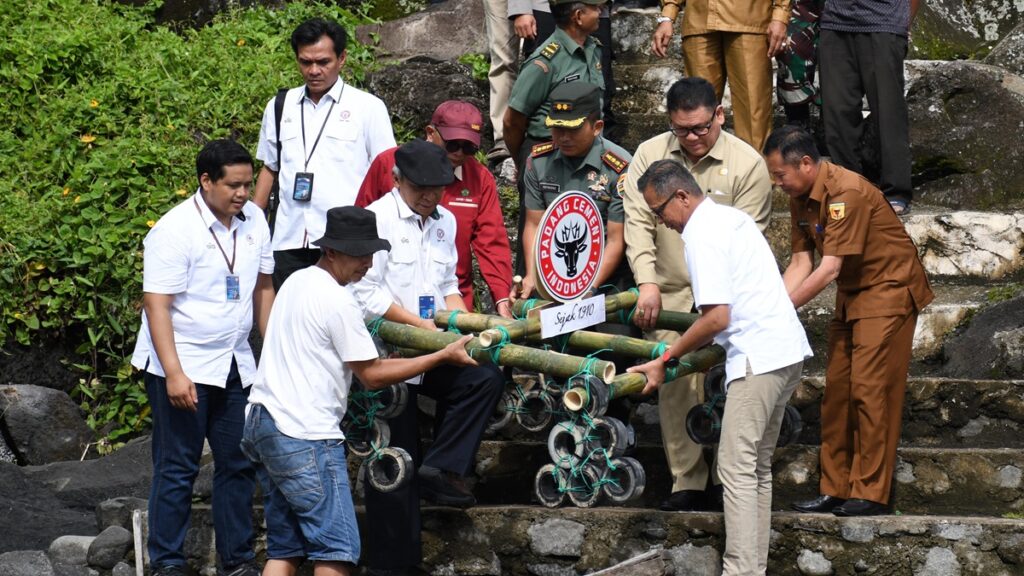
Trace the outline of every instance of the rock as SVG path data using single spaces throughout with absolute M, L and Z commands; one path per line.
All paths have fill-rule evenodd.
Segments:
M 193 498 L 204 501 L 208 501 L 212 498 L 213 488 L 214 464 L 211 462 L 201 466 L 199 472 L 193 485 Z
M 695 546 L 687 542 L 686 544 L 668 549 L 667 551 L 671 556 L 676 576 L 718 576 L 722 575 L 721 557 L 716 549 L 710 546 Z
M 27 478 L 23 470 L 16 465 L 0 462 L 0 535 L 0 552 L 23 550 L 44 550 L 57 538 L 67 534 L 89 535 L 97 533 L 92 513 L 68 509 L 44 486 Z
M 982 529 L 980 525 L 964 524 L 948 524 L 943 522 L 934 526 L 932 532 L 937 536 L 946 540 L 955 541 L 965 540 L 973 544 L 977 543 L 982 534 Z
M 111 576 L 135 576 L 136 572 L 134 567 L 128 564 L 123 562 L 118 562 L 113 568 L 111 572 Z
M 916 200 L 959 209 L 977 209 L 1010 211 L 1024 207 L 1024 147 L 1019 145 L 1019 136 L 1024 123 L 1024 79 L 999 67 L 973 62 L 947 62 L 922 72 L 907 91 L 907 102 L 909 107 L 911 148 Z M 983 107 L 985 114 L 977 114 Z
M 148 500 L 132 497 L 117 497 L 99 503 L 96 507 L 96 521 L 98 529 L 103 530 L 110 526 L 119 526 L 128 530 L 132 530 L 132 518 L 134 510 L 148 510 Z
M 912 53 L 917 57 L 936 59 L 968 58 L 986 50 L 995 45 L 1018 25 L 1024 21 L 1024 6 L 1013 0 L 982 0 L 975 2 L 965 2 L 961 0 L 935 0 L 922 4 L 913 27 Z
M 448 0 L 439 4 L 433 4 L 424 10 L 400 19 L 380 24 L 359 26 L 356 31 L 356 37 L 363 44 L 373 44 L 373 34 L 377 35 L 376 47 L 386 55 L 398 59 L 416 56 L 426 56 L 443 60 L 454 60 L 466 53 L 488 54 L 482 2 L 475 0 Z
M 1024 296 L 1019 296 L 982 310 L 975 315 L 967 328 L 949 339 L 942 348 L 946 361 L 940 372 L 946 376 L 978 379 L 993 378 L 1016 379 L 1024 377 L 1024 332 L 1021 328 L 1024 324 Z
M 66 393 L 45 387 L 32 385 L 11 385 L 0 388 L 0 418 L 8 433 L 12 448 L 21 463 L 35 465 L 64 460 L 79 460 L 89 443 L 93 440 L 94 434 L 82 417 L 78 408 Z
M 577 571 L 571 566 L 567 566 L 555 564 L 532 564 L 527 566 L 527 569 L 530 574 L 534 576 L 577 576 Z
M 873 525 L 866 522 L 862 523 L 860 522 L 853 521 L 844 523 L 841 528 L 842 539 L 851 542 L 864 543 L 871 542 L 874 538 L 875 529 Z
M 986 64 L 990 64 L 1002 67 L 1016 74 L 1024 76 L 1024 22 L 1012 30 L 983 60 Z
M 49 487 L 58 498 L 68 506 L 86 511 L 92 516 L 98 504 L 114 495 L 144 498 L 148 496 L 152 473 L 152 463 L 149 437 L 143 437 L 134 440 L 112 454 L 97 459 L 80 462 L 60 462 L 24 468 L 26 474 L 32 481 Z
M 56 576 L 52 566 L 45 553 L 41 551 L 14 551 L 0 554 L 0 576 Z
M 1012 534 L 1006 536 L 1000 540 L 997 546 L 997 554 L 1006 562 L 1012 564 L 1024 564 L 1024 534 Z
M 414 131 L 414 136 L 423 138 L 423 128 L 429 123 L 434 110 L 443 101 L 455 99 L 469 101 L 481 111 L 485 125 L 482 129 L 482 149 L 489 149 L 493 133 L 489 123 L 487 86 L 474 80 L 468 66 L 454 62 L 448 62 L 421 56 L 409 59 L 398 66 L 386 67 L 369 75 L 367 79 L 368 90 L 384 101 L 392 117 L 401 120 Z
M 131 547 L 133 543 L 133 537 L 131 532 L 119 526 L 110 526 L 101 532 L 94 540 L 88 550 L 88 564 L 92 566 L 109 569 L 123 559 L 126 553 Z
M 52 565 L 55 576 L 99 576 L 99 572 L 91 567 L 83 565 L 77 565 L 63 564 L 54 562 Z
M 961 568 L 957 560 L 956 554 L 952 551 L 948 549 L 939 547 L 934 547 L 928 550 L 925 561 L 923 566 L 913 572 L 915 576 L 959 576 L 961 573 Z
M 832 564 L 822 553 L 805 549 L 801 551 L 797 559 L 797 566 L 801 574 L 808 576 L 827 576 L 833 574 L 833 569 Z
M 93 536 L 75 536 L 70 535 L 59 537 L 50 544 L 48 551 L 48 555 L 51 561 L 56 564 L 78 565 L 83 566 L 87 564 L 87 556 L 89 548 L 95 537 Z
M 581 553 L 586 527 L 578 522 L 555 518 L 539 524 L 531 525 L 527 531 L 530 538 L 531 549 L 535 554 L 542 555 L 573 557 L 579 557 Z
M 993 280 L 1002 278 L 1024 268 L 1024 213 L 998 213 L 958 211 L 936 215 L 915 215 L 908 218 L 905 224 L 907 231 L 919 248 L 922 262 L 930 275 L 963 277 L 968 276 Z

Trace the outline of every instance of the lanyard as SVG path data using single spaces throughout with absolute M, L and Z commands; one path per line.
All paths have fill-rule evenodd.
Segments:
M 212 227 L 208 226 L 209 231 L 222 255 L 230 273 L 234 274 L 233 269 L 236 259 L 237 237 L 237 227 L 233 232 L 232 236 L 233 242 L 232 255 L 229 261 L 226 253 L 221 244 L 217 236 L 212 229 Z M 196 199 L 193 197 L 195 207 L 201 218 L 205 224 L 205 219 L 203 219 L 201 210 Z
M 308 170 L 308 164 L 313 155 L 332 112 L 333 108 L 337 101 L 332 98 L 332 101 L 325 118 L 322 124 L 312 148 L 306 157 L 306 136 L 304 124 L 304 101 L 300 103 L 300 119 L 302 135 L 304 156 L 305 158 L 304 171 Z M 345 84 L 343 82 L 338 100 L 340 100 L 345 88 Z

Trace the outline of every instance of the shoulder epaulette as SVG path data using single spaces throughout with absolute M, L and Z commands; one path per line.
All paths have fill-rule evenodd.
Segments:
M 556 42 L 552 41 L 540 52 L 542 56 L 549 60 L 557 53 L 561 46 Z
M 629 162 L 625 160 L 611 151 L 606 151 L 604 155 L 601 156 L 602 161 L 610 167 L 617 173 L 621 173 L 629 166 Z
M 535 158 L 549 153 L 554 150 L 553 142 L 549 141 L 550 142 L 541 143 L 534 145 L 531 150 L 531 157 Z

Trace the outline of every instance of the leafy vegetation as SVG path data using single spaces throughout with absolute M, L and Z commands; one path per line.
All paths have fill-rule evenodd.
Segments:
M 490 62 L 487 55 L 478 53 L 467 53 L 459 57 L 458 61 L 463 64 L 468 65 L 472 71 L 472 77 L 479 82 L 487 82 L 488 78 L 488 74 L 490 67 Z
M 0 43 L 0 84 L 5 87 L 0 109 L 0 251 L 0 342 L 41 343 L 58 337 L 77 345 L 83 379 L 76 392 L 92 426 L 105 432 L 113 443 L 145 426 L 148 410 L 140 379 L 132 377 L 128 360 L 139 324 L 143 237 L 162 214 L 195 190 L 194 158 L 208 139 L 233 136 L 254 153 L 263 109 L 278 87 L 301 84 L 287 38 L 293 28 L 308 17 L 323 16 L 343 22 L 353 39 L 355 26 L 370 20 L 363 14 L 317 3 L 290 3 L 278 11 L 259 8 L 232 11 L 199 30 L 176 31 L 153 24 L 153 9 L 129 7 L 97 0 L 4 0 L 0 5 L 0 25 L 6 31 Z M 349 81 L 359 84 L 373 59 L 370 51 L 350 40 L 345 71 Z

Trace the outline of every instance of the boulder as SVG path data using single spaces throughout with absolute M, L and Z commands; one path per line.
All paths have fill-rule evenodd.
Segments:
M 404 121 L 414 132 L 414 136 L 423 137 L 423 128 L 429 123 L 434 110 L 443 101 L 455 99 L 465 100 L 473 104 L 480 110 L 484 120 L 482 149 L 489 149 L 492 132 L 488 118 L 488 90 L 486 84 L 481 84 L 474 80 L 468 66 L 456 62 L 442 61 L 428 57 L 415 57 L 396 66 L 386 67 L 368 76 L 368 90 L 384 100 L 392 117 Z
M 45 550 L 58 537 L 69 534 L 91 535 L 96 533 L 95 519 L 91 513 L 68 509 L 43 485 L 27 477 L 23 470 L 14 464 L 0 463 L 0 535 L 0 552 L 23 550 Z M 0 575 L 5 573 L 0 568 Z
M 67 506 L 79 509 L 93 518 L 97 505 L 114 495 L 141 498 L 148 497 L 152 473 L 152 465 L 149 437 L 142 437 L 129 443 L 124 447 L 109 455 L 97 459 L 80 462 L 57 462 L 41 466 L 24 467 L 25 474 L 32 482 L 49 488 L 57 498 Z
M 1024 207 L 1024 146 L 1020 146 L 1020 131 L 1024 121 L 1024 79 L 1001 68 L 974 62 L 947 62 L 922 71 L 908 90 L 907 99 L 909 110 L 915 190 L 915 200 L 957 209 L 974 209 L 1008 211 Z
M 64 460 L 79 460 L 94 436 L 93 432 L 85 422 L 75 404 L 66 393 L 36 385 L 11 385 L 0 388 L 0 421 L 7 430 L 13 451 L 23 464 L 41 464 Z
M 119 526 L 110 526 L 101 532 L 93 541 L 88 550 L 88 562 L 90 566 L 106 569 L 111 569 L 122 560 L 133 543 L 133 536 L 131 532 Z
M 992 306 L 975 314 L 967 328 L 947 341 L 944 347 L 945 363 L 942 369 L 943 376 L 980 379 L 1024 379 L 1024 294 Z
M 1000 66 L 1016 74 L 1024 76 L 1024 22 L 1015 28 L 985 57 L 984 62 L 988 64 Z
M 54 564 L 79 565 L 83 566 L 87 564 L 87 556 L 89 548 L 95 538 L 92 536 L 70 536 L 62 536 L 54 540 L 50 545 L 48 549 L 48 556 Z
M 400 19 L 378 24 L 359 26 L 356 31 L 356 38 L 363 44 L 373 44 L 376 36 L 376 47 L 384 56 L 401 59 L 417 56 L 427 56 L 442 60 L 454 60 L 467 53 L 487 54 L 488 50 L 484 21 L 483 4 L 477 0 L 448 0 L 439 4 L 432 4 L 424 10 Z
M 96 523 L 99 530 L 103 530 L 110 526 L 120 526 L 128 530 L 132 530 L 132 517 L 135 510 L 148 510 L 148 501 L 142 498 L 128 497 L 117 497 L 99 503 L 96 507 Z
M 1024 213 L 955 211 L 947 213 L 913 215 L 905 221 L 906 230 L 917 246 L 926 271 L 933 276 L 970 277 L 992 280 L 1010 277 L 1024 267 Z
M 41 551 L 13 551 L 0 554 L 0 576 L 55 576 L 54 570 L 45 553 Z
M 994 46 L 1024 20 L 1024 4 L 1010 0 L 980 0 L 969 2 L 962 0 L 932 0 L 922 4 L 914 23 L 911 54 L 916 58 L 937 59 L 961 59 L 983 54 Z

